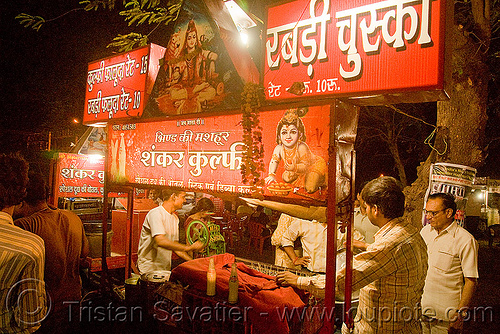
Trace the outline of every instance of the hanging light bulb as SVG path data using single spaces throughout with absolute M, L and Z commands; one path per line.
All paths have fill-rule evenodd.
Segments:
M 246 29 L 242 29 L 240 32 L 240 36 L 242 43 L 246 46 L 248 46 L 249 38 L 249 37 L 247 33 Z
M 232 0 L 224 1 L 224 4 L 228 10 L 230 15 L 238 30 L 240 32 L 245 29 L 251 28 L 256 26 L 256 24 L 249 15 L 245 13 L 245 12 L 236 2 Z

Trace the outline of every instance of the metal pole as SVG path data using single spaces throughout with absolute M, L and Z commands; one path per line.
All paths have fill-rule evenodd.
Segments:
M 109 166 L 109 137 L 106 143 L 105 149 L 104 170 L 104 183 L 103 204 L 102 227 L 102 252 L 101 256 L 102 262 L 101 289 L 102 293 L 108 290 L 108 271 L 107 260 L 106 256 L 107 250 L 107 231 L 108 215 L 109 207 L 108 198 Z

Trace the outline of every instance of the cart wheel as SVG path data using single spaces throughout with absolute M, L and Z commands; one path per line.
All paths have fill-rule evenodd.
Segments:
M 202 242 L 206 248 L 210 238 L 210 234 L 209 230 L 207 226 L 204 222 L 197 220 L 191 222 L 188 226 L 186 234 L 188 243 L 192 244 L 198 241 Z

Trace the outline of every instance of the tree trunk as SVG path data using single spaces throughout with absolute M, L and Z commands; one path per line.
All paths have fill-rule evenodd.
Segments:
M 452 29 L 453 48 L 451 62 L 452 79 L 448 86 L 447 92 L 450 98 L 448 101 L 437 102 L 437 131 L 434 145 L 435 149 L 418 169 L 418 178 L 410 187 L 406 187 L 404 191 L 407 199 L 405 217 L 409 217 L 417 228 L 421 227 L 424 196 L 429 183 L 429 169 L 431 164 L 435 162 L 447 162 L 465 165 L 477 168 L 483 165 L 485 157 L 483 151 L 485 130 L 487 119 L 486 111 L 489 74 L 489 70 L 484 58 L 485 50 L 480 48 L 480 44 L 472 40 L 470 35 L 464 33 L 461 26 L 455 25 Z
M 398 172 L 400 182 L 402 183 L 405 188 L 408 184 L 403 162 L 402 162 L 399 154 L 399 150 L 396 142 L 388 142 L 388 146 L 395 163 L 395 166 Z

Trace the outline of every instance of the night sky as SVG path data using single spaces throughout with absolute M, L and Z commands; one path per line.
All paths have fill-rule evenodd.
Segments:
M 106 47 L 118 33 L 126 33 L 131 30 L 117 13 L 103 10 L 95 12 L 76 11 L 52 22 L 47 23 L 37 32 L 30 28 L 25 28 L 15 19 L 16 15 L 22 12 L 41 16 L 48 20 L 79 6 L 77 0 L 57 0 L 43 1 L 20 0 L 16 1 L 3 1 L 0 6 L 1 44 L 1 62 L 2 67 L 0 129 L 4 131 L 15 132 L 29 131 L 40 132 L 44 119 L 53 119 L 56 112 L 60 115 L 57 119 L 58 122 L 70 122 L 74 118 L 82 119 L 84 108 L 84 101 L 87 67 L 89 62 L 112 55 L 112 50 Z

